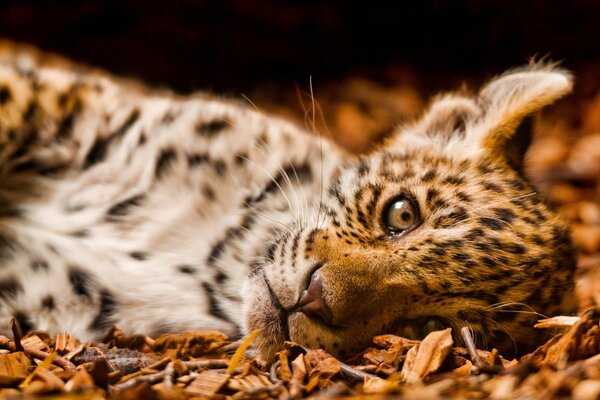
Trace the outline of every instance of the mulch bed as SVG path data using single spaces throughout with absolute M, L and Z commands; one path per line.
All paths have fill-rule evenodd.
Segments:
M 32 332 L 20 339 L 17 326 L 13 326 L 15 340 L 0 336 L 0 382 L 0 398 L 15 399 L 33 396 L 76 399 L 191 399 L 248 399 L 322 397 L 378 397 L 393 394 L 414 398 L 460 397 L 479 398 L 549 398 L 557 396 L 591 399 L 600 397 L 600 310 L 590 309 L 580 317 L 557 317 L 539 322 L 540 328 L 562 331 L 532 353 L 518 360 L 506 360 L 495 351 L 476 350 L 469 331 L 465 329 L 460 332 L 468 348 L 454 346 L 450 328 L 431 333 L 420 342 L 391 335 L 376 336 L 371 347 L 343 362 L 320 349 L 308 349 L 298 344 L 288 342 L 270 365 L 258 360 L 248 348 L 252 337 L 240 342 L 231 342 L 220 332 L 210 331 L 163 335 L 155 339 L 142 335 L 127 335 L 115 328 L 102 343 L 84 344 L 66 333 L 51 337 L 42 332 Z

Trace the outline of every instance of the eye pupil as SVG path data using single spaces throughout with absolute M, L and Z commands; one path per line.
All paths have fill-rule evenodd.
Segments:
M 402 220 L 405 221 L 409 221 L 411 219 L 411 215 L 410 213 L 405 211 L 401 215 Z

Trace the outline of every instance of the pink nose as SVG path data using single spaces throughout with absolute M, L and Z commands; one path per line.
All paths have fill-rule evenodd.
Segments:
M 327 323 L 331 323 L 332 319 L 331 311 L 327 306 L 323 298 L 323 278 L 320 271 L 316 271 L 311 277 L 309 285 L 307 289 L 302 291 L 298 304 L 298 310 L 308 315 L 318 315 Z

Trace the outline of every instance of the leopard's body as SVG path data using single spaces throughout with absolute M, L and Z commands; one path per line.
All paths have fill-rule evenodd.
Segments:
M 378 149 L 365 156 L 350 156 L 326 140 L 245 105 L 209 96 L 180 97 L 146 90 L 101 74 L 73 68 L 42 67 L 25 55 L 14 55 L 0 61 L 0 331 L 6 332 L 12 315 L 26 328 L 69 332 L 84 339 L 100 339 L 113 324 L 128 332 L 155 334 L 192 329 L 219 329 L 233 335 L 256 329 L 260 332 L 256 344 L 266 358 L 287 338 L 312 346 L 322 346 L 340 356 L 361 349 L 375 333 L 418 331 L 435 320 L 451 327 L 471 326 L 481 337 L 506 350 L 515 343 L 529 346 L 540 340 L 531 327 L 532 311 L 547 314 L 573 312 L 573 255 L 568 233 L 560 218 L 548 208 L 505 155 L 505 145 L 523 117 L 566 93 L 572 84 L 567 73 L 540 65 L 498 78 L 473 97 L 451 95 L 438 99 L 418 123 L 402 128 Z M 413 228 L 391 233 L 381 221 L 388 203 L 398 196 L 409 196 L 419 217 Z M 310 305 L 300 301 L 311 290 Z

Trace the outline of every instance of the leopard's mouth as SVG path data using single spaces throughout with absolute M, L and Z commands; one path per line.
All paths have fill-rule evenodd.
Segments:
M 408 319 L 401 319 L 396 322 L 390 332 L 388 332 L 412 340 L 423 340 L 430 332 L 438 331 L 450 327 L 450 324 L 444 319 L 438 316 L 425 316 L 421 317 Z

